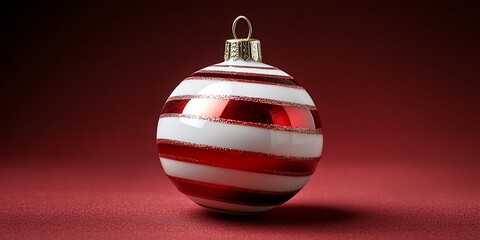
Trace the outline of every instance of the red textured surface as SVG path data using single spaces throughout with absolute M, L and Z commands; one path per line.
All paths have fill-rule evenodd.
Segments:
M 2 41 L 0 104 L 2 115 L 0 119 L 0 239 L 262 239 L 480 239 L 480 151 L 478 45 L 478 7 L 465 3 L 378 3 L 321 2 L 313 6 L 306 3 L 246 6 L 233 10 L 230 5 L 199 3 L 195 5 L 150 3 L 22 3 L 1 7 Z M 324 154 L 312 179 L 301 192 L 283 206 L 266 213 L 247 217 L 224 217 L 199 207 L 182 195 L 164 175 L 158 160 L 155 139 L 156 122 L 167 96 L 180 81 L 198 69 L 221 61 L 225 39 L 230 37 L 230 23 L 240 13 L 248 16 L 254 27 L 253 36 L 261 40 L 264 61 L 285 70 L 307 89 L 318 107 L 325 136 Z
M 31 167 L 3 166 L 1 170 L 1 206 L 0 232 L 4 239 L 16 238 L 31 239 L 75 239 L 79 238 L 126 239 L 156 239 L 171 238 L 194 239 L 202 238 L 211 239 L 271 239 L 275 238 L 294 239 L 453 239 L 478 239 L 480 234 L 478 177 L 475 181 L 468 182 L 466 176 L 475 176 L 476 169 L 469 173 L 454 167 L 405 164 L 394 165 L 387 163 L 366 166 L 361 163 L 362 158 L 356 158 L 357 162 L 343 165 L 329 161 L 321 162 L 313 178 L 302 191 L 285 205 L 266 213 L 243 217 L 228 217 L 212 213 L 196 205 L 176 190 L 170 181 L 162 174 L 158 161 L 151 161 L 148 167 L 119 168 L 113 165 L 99 167 L 95 165 L 82 167 L 50 165 Z M 63 160 L 80 161 L 85 160 L 72 158 Z

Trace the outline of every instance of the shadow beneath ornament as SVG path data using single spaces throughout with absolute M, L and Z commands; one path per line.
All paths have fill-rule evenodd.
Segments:
M 227 222 L 239 224 L 251 224 L 269 226 L 277 226 L 282 225 L 286 226 L 291 225 L 300 225 L 304 226 L 309 225 L 316 225 L 339 224 L 357 220 L 361 218 L 363 214 L 354 210 L 337 207 L 333 207 L 318 205 L 285 205 L 266 212 L 249 215 L 229 215 L 215 212 L 205 209 L 201 209 L 201 215 L 209 220 Z

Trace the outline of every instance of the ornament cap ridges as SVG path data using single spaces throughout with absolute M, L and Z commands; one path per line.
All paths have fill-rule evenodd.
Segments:
M 225 49 L 224 60 L 226 61 L 230 60 L 237 61 L 235 60 L 253 61 L 260 62 L 262 61 L 261 48 L 260 41 L 256 39 L 228 39 L 225 43 Z

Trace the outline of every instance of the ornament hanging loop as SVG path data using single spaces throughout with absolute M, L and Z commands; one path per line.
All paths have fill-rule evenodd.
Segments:
M 235 39 L 238 39 L 236 33 L 236 27 L 237 23 L 240 19 L 244 19 L 247 22 L 249 30 L 248 35 L 246 39 L 247 40 L 249 40 L 252 34 L 252 26 L 249 20 L 244 16 L 238 16 L 234 21 L 232 25 L 232 32 Z

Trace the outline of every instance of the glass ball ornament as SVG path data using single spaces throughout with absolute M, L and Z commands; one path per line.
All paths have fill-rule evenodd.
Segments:
M 314 172 L 322 152 L 323 140 L 322 127 L 315 104 L 305 89 L 289 75 L 278 68 L 262 63 L 260 41 L 250 38 L 253 29 L 247 18 L 240 16 L 233 22 L 232 29 L 234 39 L 226 40 L 224 57 L 225 61 L 199 70 L 181 82 L 170 95 L 164 106 L 158 122 L 157 133 L 157 143 L 160 160 L 166 174 L 174 184 L 178 190 L 199 205 L 218 212 L 234 214 L 247 214 L 269 210 L 287 201 L 302 189 Z M 248 23 L 249 31 L 247 38 L 238 39 L 235 32 L 237 21 L 243 18 Z

